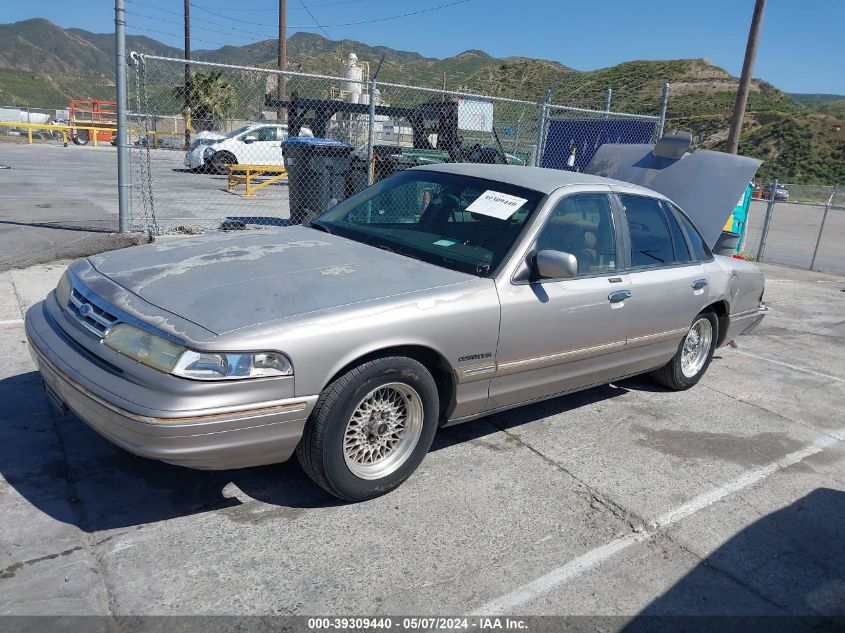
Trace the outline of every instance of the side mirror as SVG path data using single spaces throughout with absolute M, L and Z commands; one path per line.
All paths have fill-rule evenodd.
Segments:
M 257 137 L 250 135 L 245 137 L 244 136 L 243 142 L 247 144 L 249 144 L 257 141 Z
M 573 255 L 567 252 L 552 250 L 541 250 L 534 256 L 534 266 L 536 273 L 540 278 L 551 279 L 560 279 L 571 278 L 577 276 L 578 269 L 577 258 Z

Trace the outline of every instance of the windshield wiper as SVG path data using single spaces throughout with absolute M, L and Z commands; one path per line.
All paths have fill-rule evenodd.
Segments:
M 313 221 L 309 223 L 309 227 L 328 233 L 333 235 L 334 233 L 329 227 L 323 224 L 319 224 Z

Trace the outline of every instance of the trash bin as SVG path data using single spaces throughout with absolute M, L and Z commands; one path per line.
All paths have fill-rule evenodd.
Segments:
M 353 149 L 352 145 L 328 139 L 305 137 L 290 137 L 282 143 L 284 161 L 288 176 L 289 204 L 291 221 L 297 225 L 310 221 L 326 211 L 331 200 L 343 200 L 346 196 L 346 180 Z
M 403 155 L 403 147 L 384 145 L 378 145 L 374 147 L 374 180 L 378 182 L 392 175 L 397 172 L 422 164 L 415 156 L 407 156 Z
M 367 158 L 357 155 L 352 155 L 350 163 L 350 169 L 346 176 L 346 197 L 349 197 L 365 189 L 369 184 L 369 171 Z

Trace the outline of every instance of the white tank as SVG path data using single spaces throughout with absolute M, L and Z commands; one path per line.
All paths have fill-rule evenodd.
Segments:
M 356 53 L 349 53 L 344 70 L 344 77 L 348 80 L 345 85 L 345 90 L 348 96 L 347 99 L 350 103 L 358 103 L 362 91 L 362 87 L 361 83 L 363 75 L 361 67 L 358 64 L 358 59 Z

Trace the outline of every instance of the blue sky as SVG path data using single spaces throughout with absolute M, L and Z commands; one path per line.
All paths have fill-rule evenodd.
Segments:
M 634 59 L 707 58 L 738 76 L 754 0 L 650 0 L 646 2 L 611 0 L 592 2 L 562 0 L 465 0 L 460 4 L 404 18 L 351 26 L 326 26 L 325 31 L 335 39 L 349 38 L 438 57 L 451 56 L 468 49 L 480 49 L 498 57 L 513 55 L 552 59 L 579 70 L 590 70 Z M 754 75 L 790 92 L 845 93 L 845 0 L 768 0 Z M 238 44 L 275 37 L 278 0 L 251 0 L 245 3 L 228 0 L 192 0 L 193 48 L 217 48 L 221 43 Z M 78 27 L 97 32 L 113 31 L 113 0 L 88 0 L 86 11 L 68 11 L 68 0 L 42 0 L 30 3 L 3 0 L 0 10 L 0 23 L 35 17 L 46 17 L 65 27 Z M 440 6 L 457 0 L 302 0 L 320 25 L 362 22 Z M 180 46 L 182 0 L 127 0 L 129 32 L 146 35 L 175 46 Z M 299 30 L 321 32 L 299 0 L 288 0 L 290 33 Z

